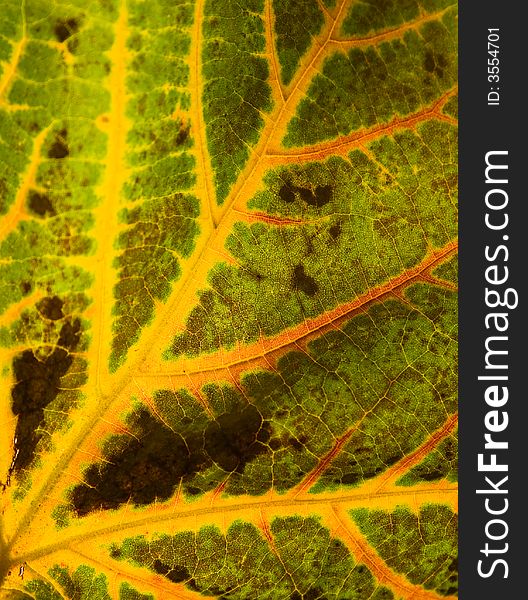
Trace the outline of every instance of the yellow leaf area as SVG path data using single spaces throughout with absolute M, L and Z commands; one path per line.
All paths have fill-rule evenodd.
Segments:
M 0 479 L 0 598 L 47 600 L 165 599 L 215 597 L 232 600 L 413 600 L 457 596 L 457 301 L 457 7 L 449 0 L 302 0 L 181 0 L 8 0 L 0 18 Z

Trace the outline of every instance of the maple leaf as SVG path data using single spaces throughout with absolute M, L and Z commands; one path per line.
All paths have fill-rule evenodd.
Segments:
M 0 23 L 0 285 L 1 435 L 0 597 L 8 599 L 135 600 L 175 598 L 417 600 L 457 595 L 457 302 L 457 78 L 456 5 L 450 0 L 246 0 L 56 0 L 6 0 Z

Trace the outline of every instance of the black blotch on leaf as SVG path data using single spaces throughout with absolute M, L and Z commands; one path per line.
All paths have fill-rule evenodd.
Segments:
M 318 286 L 314 278 L 306 274 L 305 271 L 304 266 L 301 264 L 295 267 L 292 279 L 292 287 L 297 290 L 303 291 L 305 293 L 309 296 L 314 296 L 318 290 Z
M 47 154 L 49 158 L 61 159 L 67 157 L 69 154 L 69 149 L 66 142 L 67 136 L 67 131 L 64 129 L 57 133 L 56 137 L 53 143 L 50 147 Z
M 397 453 L 394 454 L 384 459 L 385 467 L 389 467 L 397 462 L 403 458 L 403 454 Z
M 326 597 L 322 596 L 322 590 L 319 588 L 312 588 L 311 586 L 303 596 L 303 600 L 326 600 Z
M 289 183 L 285 183 L 279 190 L 279 196 L 281 200 L 287 203 L 291 203 L 295 201 L 295 187 Z
M 47 297 L 41 299 L 36 305 L 37 310 L 46 318 L 52 320 L 56 320 L 60 319 L 64 317 L 62 310 L 63 305 L 63 301 L 57 296 Z
M 304 445 L 307 441 L 305 436 L 300 436 L 299 440 L 295 437 L 292 437 L 288 438 L 288 442 L 294 449 L 298 450 L 302 450 L 304 447 Z
M 190 577 L 190 573 L 184 566 L 176 565 L 172 567 L 167 576 L 168 579 L 175 583 L 179 583 L 188 580 Z
M 170 498 L 180 481 L 186 484 L 197 473 L 210 467 L 213 461 L 227 470 L 242 471 L 245 464 L 266 449 L 265 443 L 270 438 L 269 423 L 262 423 L 262 418 L 256 409 L 251 405 L 221 416 L 213 421 L 203 430 L 175 432 L 143 408 L 134 413 L 129 425 L 135 435 L 126 437 L 126 443 L 119 442 L 120 451 L 112 455 L 111 451 L 104 454 L 108 462 L 90 465 L 84 474 L 85 483 L 74 487 L 70 497 L 74 510 L 79 517 L 97 509 L 112 509 L 130 501 L 137 505 L 151 504 L 155 499 L 164 500 Z M 188 485 L 184 490 L 190 495 L 200 494 L 204 490 Z
M 426 71 L 431 73 L 434 71 L 435 67 L 435 62 L 434 55 L 431 51 L 427 51 L 425 55 L 424 63 L 424 67 Z
M 443 54 L 436 54 L 428 50 L 426 52 L 423 65 L 425 70 L 429 73 L 433 73 L 439 77 L 443 77 L 444 71 L 448 64 L 448 62 Z
M 63 42 L 78 31 L 79 27 L 79 20 L 75 18 L 71 18 L 67 19 L 61 19 L 57 21 L 54 27 L 54 33 L 58 42 Z
M 319 207 L 327 204 L 331 200 L 333 189 L 332 185 L 325 185 L 323 186 L 317 186 L 315 190 L 316 205 Z
M 426 481 L 432 481 L 441 479 L 445 474 L 442 470 L 436 469 L 437 470 L 424 471 L 419 474 L 420 478 Z
M 26 281 L 22 281 L 20 284 L 20 289 L 23 295 L 26 295 L 30 293 L 32 289 L 32 285 L 31 282 Z
M 40 193 L 34 190 L 30 190 L 28 197 L 28 207 L 31 211 L 39 216 L 43 217 L 48 216 L 53 216 L 57 214 L 48 196 Z
M 210 586 L 212 587 L 204 588 L 202 590 L 203 592 L 207 592 L 208 595 L 211 595 L 219 597 L 223 596 L 224 594 L 229 592 L 233 588 L 228 588 L 224 589 L 217 586 Z
M 362 477 L 358 474 L 354 473 L 349 473 L 342 476 L 339 482 L 346 485 L 352 485 L 358 482 L 361 478 Z
M 159 574 L 166 575 L 170 569 L 170 567 L 158 559 L 156 559 L 153 564 L 152 566 L 154 571 Z
M 335 224 L 330 227 L 329 232 L 332 238 L 335 239 L 340 235 L 342 230 L 340 224 Z
M 182 124 L 179 131 L 175 141 L 177 145 L 181 145 L 185 143 L 188 139 L 190 134 L 190 125 L 185 125 L 185 126 Z
M 141 409 L 134 415 L 132 425 L 135 435 L 128 438 L 128 443 L 116 454 L 111 454 L 107 457 L 110 462 L 102 465 L 92 464 L 84 474 L 85 483 L 75 487 L 70 498 L 76 512 L 80 517 L 96 509 L 113 509 L 130 500 L 136 504 L 141 505 L 152 503 L 156 498 L 164 500 L 170 497 L 181 478 L 197 472 L 207 460 L 201 448 L 200 439 L 196 436 L 189 436 L 185 439 L 155 418 L 145 409 Z
M 321 207 L 325 205 L 330 201 L 332 192 L 332 186 L 328 185 L 323 186 L 317 186 L 314 190 L 306 188 L 297 188 L 300 196 L 307 204 L 312 206 Z
M 171 581 L 175 583 L 179 583 L 190 579 L 190 574 L 186 567 L 178 565 L 172 566 L 168 565 L 164 563 L 160 560 L 156 559 L 153 564 L 153 568 L 155 572 L 164 576 Z
M 27 467 L 33 460 L 37 444 L 43 435 L 38 431 L 44 420 L 44 410 L 56 397 L 60 388 L 60 379 L 67 373 L 73 362 L 73 357 L 71 353 L 75 350 L 79 342 L 81 333 L 81 324 L 78 318 L 71 322 L 66 322 L 62 326 L 56 348 L 43 360 L 37 359 L 32 350 L 27 350 L 13 359 L 13 372 L 16 383 L 11 391 L 12 403 L 12 413 L 18 417 L 15 433 L 15 456 L 11 470 L 19 471 Z
M 273 438 L 269 441 L 269 445 L 272 450 L 277 450 L 282 447 L 282 443 L 280 439 L 278 438 Z
M 295 202 L 296 194 L 299 194 L 300 198 L 310 206 L 321 207 L 325 205 L 331 200 L 333 189 L 331 185 L 316 186 L 315 189 L 307 188 L 296 186 L 288 182 L 281 187 L 279 191 L 279 196 L 284 202 L 289 203 Z
M 205 449 L 209 457 L 224 470 L 228 472 L 242 472 L 246 463 L 265 451 L 264 444 L 268 441 L 270 436 L 269 423 L 263 421 L 262 417 L 256 408 L 251 404 L 243 408 L 220 416 L 208 425 L 205 432 Z

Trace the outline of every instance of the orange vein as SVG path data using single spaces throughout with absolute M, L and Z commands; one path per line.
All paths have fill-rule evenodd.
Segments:
M 266 517 L 264 510 L 260 509 L 260 518 L 257 523 L 257 526 L 263 534 L 269 546 L 272 553 L 277 559 L 281 565 L 283 569 L 286 576 L 289 577 L 294 587 L 296 587 L 293 578 L 289 572 L 277 548 Z
M 309 220 L 307 219 L 282 217 L 277 215 L 272 215 L 258 211 L 253 212 L 251 211 L 244 211 L 237 209 L 233 209 L 233 212 L 240 216 L 241 221 L 252 223 L 253 222 L 265 222 L 274 226 L 300 225 L 314 223 L 321 220 L 321 218 Z
M 279 104 L 268 118 L 261 135 L 260 142 L 254 147 L 246 164 L 237 179 L 224 203 L 215 209 L 218 226 L 206 236 L 195 252 L 192 259 L 186 266 L 187 271 L 174 287 L 170 298 L 155 318 L 157 322 L 164 323 L 168 315 L 178 313 L 187 310 L 185 304 L 195 292 L 196 273 L 205 268 L 208 250 L 212 247 L 219 247 L 223 239 L 229 234 L 231 225 L 229 220 L 233 207 L 246 190 L 260 181 L 258 168 L 265 157 L 268 145 L 283 117 L 286 104 Z M 161 350 L 158 345 L 164 332 L 155 326 L 149 340 L 144 340 L 147 348 L 151 344 L 155 349 L 153 353 L 156 357 L 166 349 L 172 339 L 172 334 L 168 337 Z M 323 50 L 338 20 L 337 16 L 331 31 L 326 34 L 321 42 L 315 41 L 320 46 L 317 55 Z M 148 351 L 144 354 L 138 355 L 135 365 L 139 365 L 152 352 Z M 340 16 L 348 0 L 343 0 L 337 15 Z M 298 75 L 301 79 L 306 74 L 306 70 L 302 70 Z M 252 194 L 250 190 L 248 196 Z
M 242 194 L 247 184 L 252 182 L 259 166 L 265 155 L 270 142 L 276 134 L 278 129 L 281 125 L 283 116 L 289 114 L 291 102 L 291 93 L 296 90 L 300 82 L 304 80 L 310 68 L 324 50 L 338 22 L 340 16 L 344 7 L 347 3 L 347 0 L 343 0 L 339 10 L 338 15 L 321 42 L 319 48 L 316 52 L 315 56 L 306 67 L 299 72 L 290 85 L 292 86 L 292 91 L 284 103 L 280 103 L 269 117 L 268 122 L 261 134 L 261 141 L 252 151 L 249 159 L 239 175 L 223 205 L 219 210 L 219 224 L 223 221 L 232 206 Z M 317 44 L 317 38 L 314 38 Z
M 431 106 L 405 117 L 395 116 L 390 122 L 369 128 L 362 129 L 336 139 L 307 146 L 300 150 L 296 148 L 289 150 L 268 152 L 267 156 L 273 164 L 291 163 L 293 158 L 297 163 L 303 160 L 312 160 L 325 158 L 328 154 L 339 154 L 346 155 L 351 149 L 360 147 L 365 143 L 381 137 L 393 135 L 397 130 L 414 128 L 417 124 L 433 118 L 456 125 L 456 120 L 449 116 L 441 113 L 441 109 L 452 96 L 457 93 L 458 86 L 447 92 Z
M 336 327 L 343 319 L 350 318 L 352 314 L 365 310 L 372 303 L 380 300 L 406 286 L 421 279 L 430 270 L 446 259 L 457 250 L 458 245 L 457 241 L 451 241 L 442 248 L 432 251 L 417 265 L 408 269 L 383 284 L 372 288 L 356 297 L 353 301 L 342 304 L 314 318 L 309 319 L 270 338 L 261 337 L 257 342 L 228 351 L 220 350 L 211 355 L 194 358 L 181 358 L 177 361 L 181 366 L 181 371 L 159 372 L 149 372 L 139 378 L 156 378 L 160 383 L 160 377 L 166 376 L 177 377 L 224 372 L 238 373 L 261 365 L 265 356 L 274 361 L 287 350 L 298 345 L 302 341 L 306 341 L 314 335 Z
M 35 305 L 44 295 L 41 289 L 37 288 L 30 294 L 22 298 L 17 302 L 8 307 L 0 317 L 0 327 L 6 327 L 16 320 L 26 308 L 33 308 Z
M 358 562 L 366 564 L 380 583 L 389 587 L 400 597 L 410 600 L 437 600 L 454 597 L 442 596 L 432 590 L 428 590 L 419 585 L 414 584 L 400 574 L 392 570 L 373 548 L 369 544 L 359 529 L 348 516 L 345 516 L 340 508 L 332 506 L 332 516 L 329 520 L 325 514 L 324 519 L 330 521 L 332 534 L 340 538 L 349 549 Z M 333 517 L 335 523 L 331 523 Z
M 202 20 L 203 0 L 197 0 L 196 4 L 195 13 L 194 33 L 192 37 L 194 45 L 191 55 L 192 59 L 192 64 L 190 69 L 189 80 L 190 88 L 194 96 L 191 106 L 191 110 L 193 115 L 193 120 L 196 126 L 196 138 L 197 136 L 196 150 L 199 166 L 199 178 L 205 194 L 208 217 L 213 229 L 217 227 L 218 223 L 215 216 L 215 206 L 216 202 L 214 193 L 211 182 L 213 178 L 213 174 L 207 150 L 207 145 L 206 132 L 203 114 L 202 101 L 201 103 L 202 83 L 201 60 L 200 53 L 202 41 Z
M 343 17 L 345 7 L 350 3 L 346 0 L 343 0 L 337 11 L 335 19 L 332 20 L 326 23 L 327 33 L 324 35 L 323 40 L 318 49 L 315 52 L 315 46 L 312 46 L 312 58 L 310 59 L 310 53 L 308 56 L 309 64 L 301 71 L 298 74 L 288 86 L 290 88 L 287 100 L 287 104 L 289 103 L 292 96 L 306 78 L 311 69 L 317 62 L 319 58 L 330 42 L 337 27 L 341 25 L 341 21 Z M 317 44 L 317 38 L 314 39 Z
M 429 436 L 418 448 L 386 470 L 380 475 L 368 481 L 375 482 L 373 489 L 378 490 L 383 490 L 394 484 L 401 475 L 423 460 L 428 453 L 442 442 L 455 428 L 458 422 L 458 415 L 451 415 L 442 427 Z M 315 468 L 309 472 L 300 484 L 292 490 L 293 495 L 306 493 L 340 453 L 354 432 L 356 432 L 364 420 L 373 409 L 366 413 L 346 432 L 339 438 L 329 452 L 323 456 Z
M 340 437 L 339 437 L 334 445 L 328 453 L 320 459 L 317 465 L 303 480 L 293 491 L 293 495 L 301 494 L 307 492 L 335 458 L 341 451 L 352 435 L 358 428 L 361 423 L 364 419 L 366 415 L 364 415 L 357 423 Z
M 369 45 L 376 45 L 384 41 L 393 39 L 401 36 L 410 30 L 415 30 L 421 25 L 433 20 L 439 20 L 447 12 L 454 9 L 454 5 L 447 7 L 440 11 L 421 15 L 412 21 L 406 22 L 397 27 L 374 34 L 362 37 L 346 38 L 331 38 L 330 43 L 340 45 L 346 48 Z
M 328 8 L 327 8 L 322 0 L 317 0 L 317 3 L 321 11 L 326 17 L 327 18 L 331 20 L 335 20 L 331 14 Z
M 168 595 L 163 595 L 162 598 L 173 598 L 176 600 L 197 600 L 204 597 L 200 594 L 189 590 L 182 584 L 176 584 L 161 575 L 156 575 L 146 567 L 131 566 L 127 561 L 115 561 L 106 557 L 103 553 L 99 551 L 95 554 L 99 559 L 94 558 L 78 548 L 71 548 L 70 552 L 82 559 L 85 563 L 89 563 L 96 567 L 98 571 L 109 570 L 116 573 L 127 581 L 132 581 L 141 589 L 143 586 L 147 591 L 161 592 Z M 142 576 L 140 578 L 138 571 L 139 569 Z M 101 560 L 102 556 L 106 560 Z
M 441 428 L 437 430 L 423 443 L 415 450 L 397 462 L 384 472 L 379 478 L 380 482 L 376 489 L 383 490 L 394 484 L 400 477 L 422 461 L 426 456 L 454 431 L 458 423 L 458 414 L 454 414 L 449 417 Z
M 277 100 L 283 103 L 285 102 L 284 86 L 281 81 L 276 55 L 273 31 L 274 22 L 274 18 L 272 10 L 272 0 L 267 0 L 265 9 L 266 19 L 266 28 L 265 26 L 267 54 L 269 54 L 272 67 L 272 71 L 273 79 L 277 84 L 276 88 L 279 93 L 279 97 Z

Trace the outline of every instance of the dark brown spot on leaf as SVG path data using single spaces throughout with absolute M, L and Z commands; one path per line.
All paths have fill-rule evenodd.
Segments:
M 445 472 L 441 470 L 437 469 L 436 469 L 428 471 L 424 471 L 420 473 L 420 478 L 427 481 L 432 481 L 441 479 L 445 474 Z
M 37 444 L 43 435 L 39 430 L 44 418 L 44 410 L 56 397 L 60 388 L 60 380 L 67 372 L 73 361 L 72 353 L 79 343 L 81 332 L 81 324 L 77 318 L 73 323 L 67 322 L 62 326 L 56 348 L 43 360 L 37 359 L 32 350 L 25 350 L 13 360 L 13 367 L 14 377 L 16 382 L 12 390 L 12 413 L 18 417 L 15 433 L 15 457 L 12 467 L 12 471 L 19 471 L 27 467 L 33 459 Z
M 287 203 L 291 203 L 295 201 L 295 187 L 288 183 L 286 183 L 279 189 L 279 196 L 281 200 Z
M 273 438 L 269 441 L 269 445 L 272 450 L 278 450 L 280 447 L 281 449 L 282 444 L 281 440 L 277 438 Z
M 179 432 L 172 430 L 144 408 L 136 412 L 128 422 L 134 436 L 116 436 L 120 450 L 116 453 L 107 450 L 104 455 L 108 462 L 91 465 L 84 474 L 85 483 L 75 487 L 71 495 L 71 501 L 77 515 L 82 516 L 99 509 L 111 509 L 130 501 L 138 505 L 151 504 L 155 499 L 166 500 L 171 496 L 178 485 L 183 481 L 185 492 L 191 495 L 202 493 L 201 489 L 192 486 L 192 476 L 211 466 L 213 461 L 226 470 L 241 472 L 247 462 L 266 450 L 265 442 L 269 440 L 269 424 L 264 421 L 254 406 L 250 405 L 220 416 L 209 424 L 205 430 L 184 428 Z
M 26 281 L 22 281 L 20 284 L 20 289 L 22 293 L 24 296 L 30 293 L 32 289 L 32 286 L 31 282 Z
M 294 201 L 297 193 L 300 197 L 300 198 L 310 206 L 321 207 L 327 204 L 331 199 L 333 188 L 331 185 L 318 186 L 314 189 L 301 187 L 286 183 L 281 188 L 279 192 L 280 198 L 285 202 L 290 203 Z
M 66 142 L 67 136 L 67 131 L 63 129 L 57 135 L 54 142 L 49 149 L 47 154 L 49 158 L 61 159 L 67 157 L 69 154 L 69 150 Z
M 301 198 L 309 205 L 319 207 L 323 206 L 329 202 L 331 198 L 332 190 L 332 186 L 328 185 L 323 186 L 317 186 L 315 190 L 304 188 L 297 188 Z
M 46 194 L 42 194 L 34 190 L 30 190 L 28 197 L 28 207 L 31 211 L 39 216 L 53 216 L 57 214 L 49 198 Z
M 70 18 L 68 19 L 61 19 L 56 22 L 54 29 L 54 33 L 58 41 L 62 43 L 63 42 L 78 31 L 79 27 L 79 23 L 78 19 L 74 18 Z
M 183 144 L 188 140 L 190 132 L 190 125 L 188 124 L 184 126 L 183 123 L 179 131 L 175 141 L 177 145 L 181 145 Z
M 361 480 L 361 476 L 359 474 L 355 473 L 349 473 L 347 474 L 342 476 L 339 482 L 347 485 L 352 485 L 356 483 Z
M 447 67 L 448 63 L 444 55 L 440 53 L 436 54 L 428 50 L 425 55 L 424 64 L 424 68 L 428 73 L 433 73 L 439 77 L 443 77 L 445 68 Z
M 228 472 L 242 472 L 246 463 L 266 450 L 263 444 L 269 440 L 268 423 L 264 424 L 263 430 L 263 418 L 254 406 L 248 405 L 240 411 L 236 411 L 222 415 L 208 426 L 205 432 L 205 449 L 210 458 L 224 470 Z
M 318 286 L 314 278 L 310 276 L 305 273 L 304 265 L 301 264 L 296 266 L 294 270 L 292 281 L 292 287 L 297 290 L 303 291 L 305 293 L 309 296 L 314 296 L 318 290 Z
M 37 303 L 36 307 L 39 312 L 46 318 L 52 320 L 56 320 L 60 319 L 64 316 L 62 312 L 63 302 L 59 297 L 55 296 L 51 297 L 46 297 L 42 299 Z
M 304 444 L 306 441 L 306 437 L 302 435 L 299 439 L 295 437 L 292 437 L 288 438 L 288 442 L 293 448 L 297 450 L 301 450 L 304 449 Z
M 190 574 L 186 567 L 179 565 L 170 566 L 164 563 L 160 560 L 156 559 L 153 564 L 153 569 L 158 573 L 164 576 L 171 581 L 175 583 L 180 583 L 186 581 L 190 579 Z
M 132 418 L 131 427 L 134 433 L 134 437 L 127 436 L 127 444 L 116 454 L 108 453 L 107 459 L 112 462 L 102 465 L 92 464 L 83 475 L 86 483 L 75 487 L 70 498 L 76 512 L 80 517 L 96 509 L 113 509 L 130 500 L 139 505 L 149 504 L 156 499 L 168 499 L 182 478 L 196 472 L 206 464 L 207 458 L 202 451 L 199 437 L 191 434 L 185 438 L 173 431 L 154 417 L 145 409 L 140 409 Z
M 433 53 L 431 51 L 427 51 L 425 55 L 424 63 L 424 67 L 426 71 L 431 73 L 434 71 L 435 67 L 435 62 Z
M 340 224 L 335 224 L 330 227 L 329 232 L 332 238 L 335 239 L 341 234 L 341 228 Z

